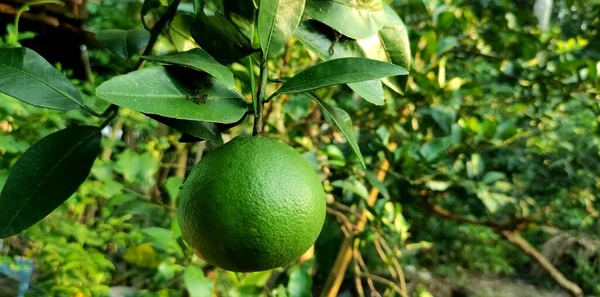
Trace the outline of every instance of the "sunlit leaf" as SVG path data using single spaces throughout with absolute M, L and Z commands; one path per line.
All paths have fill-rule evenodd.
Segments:
M 386 21 L 386 16 L 383 9 L 384 5 L 382 0 L 307 0 L 306 4 L 305 13 L 311 17 L 331 27 L 346 36 L 356 39 L 365 38 L 374 34 L 383 27 Z
M 128 74 L 115 77 L 101 84 L 97 89 L 98 96 L 114 104 L 137 111 L 171 118 L 202 121 L 208 122 L 233 123 L 241 119 L 246 111 L 246 107 L 242 96 L 236 92 L 228 89 L 214 78 L 204 76 L 200 73 L 181 71 L 185 69 L 169 70 L 164 67 L 151 67 L 132 72 Z
M 212 281 L 206 278 L 203 271 L 200 267 L 193 265 L 189 265 L 186 269 L 184 273 L 184 281 L 185 287 L 191 297 L 212 297 L 213 285 Z
M 301 22 L 295 33 L 296 38 L 307 48 L 314 53 L 321 59 L 325 61 L 332 59 L 351 57 L 366 57 L 366 55 L 355 40 L 345 39 L 336 40 L 334 36 L 329 35 L 325 33 L 321 25 L 313 21 L 305 21 Z M 366 81 L 347 84 L 350 88 L 367 101 L 372 102 L 383 102 L 384 96 L 383 86 L 379 80 L 370 80 Z
M 382 29 L 377 32 L 378 33 L 364 39 L 358 40 L 358 44 L 363 48 L 368 58 L 389 62 L 403 67 L 409 71 L 411 67 L 411 53 L 407 30 L 405 25 L 401 19 L 390 6 L 385 6 L 384 10 L 385 12 L 386 22 Z M 399 94 L 403 94 L 406 87 L 407 80 L 407 76 L 392 77 L 384 78 L 383 81 L 386 85 Z
M 191 15 L 181 14 L 175 16 L 169 25 L 169 36 L 173 44 L 178 51 L 184 51 L 199 47 L 198 46 L 190 33 L 190 29 L 194 21 L 195 17 Z
M 305 0 L 262 0 L 260 4 L 258 19 L 258 35 L 262 50 L 267 56 L 283 48 L 288 39 L 292 36 L 301 19 L 305 4 Z

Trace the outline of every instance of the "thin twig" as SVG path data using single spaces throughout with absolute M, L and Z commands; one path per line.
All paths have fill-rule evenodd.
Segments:
M 335 216 L 341 224 L 342 230 L 343 231 L 348 231 L 346 232 L 348 233 L 344 232 L 346 237 L 347 238 L 352 237 L 354 228 L 347 216 L 340 212 L 331 208 L 327 207 L 326 212 L 327 210 L 327 213 Z
M 362 256 L 358 250 L 359 249 L 355 249 L 354 251 L 355 255 L 355 260 L 358 260 L 359 265 L 361 266 L 364 271 L 368 273 L 368 268 Z M 372 278 L 368 277 L 367 278 L 367 282 L 371 291 L 371 296 L 375 295 L 376 296 L 380 296 L 380 295 L 377 291 L 374 285 Z
M 253 135 L 261 135 L 263 132 L 263 115 L 264 99 L 268 77 L 268 61 L 266 56 L 261 52 L 260 72 L 259 77 L 259 84 L 256 98 L 257 102 L 256 107 L 256 116 L 254 122 L 253 131 Z
M 358 261 L 356 249 L 353 253 L 354 261 L 355 281 L 356 289 L 359 296 L 365 296 L 364 291 L 360 277 L 361 273 Z
M 358 276 L 360 277 L 367 278 L 367 277 L 373 280 L 380 283 L 385 284 L 391 287 L 401 295 L 402 295 L 402 292 L 399 286 L 393 282 L 385 278 L 373 274 L 361 272 Z
M 408 292 L 405 278 L 404 273 L 400 264 L 395 256 L 392 256 L 392 264 L 393 264 L 399 279 L 400 285 L 401 290 L 404 295 L 402 296 L 408 296 Z M 383 237 L 379 236 L 379 242 L 383 247 L 389 254 L 394 255 L 393 251 L 390 248 L 387 244 Z

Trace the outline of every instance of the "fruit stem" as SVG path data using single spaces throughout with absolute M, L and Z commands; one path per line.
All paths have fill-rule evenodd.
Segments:
M 268 66 L 267 57 L 261 51 L 260 77 L 259 82 L 256 99 L 257 101 L 256 115 L 254 120 L 253 135 L 261 135 L 263 132 L 263 112 L 264 98 L 266 90 L 266 87 L 268 79 Z

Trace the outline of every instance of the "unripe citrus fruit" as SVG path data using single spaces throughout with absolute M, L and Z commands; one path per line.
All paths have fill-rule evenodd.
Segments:
M 324 223 L 326 212 L 326 201 L 322 185 L 316 173 L 307 161 L 296 150 L 279 140 L 266 137 L 254 136 L 252 137 L 238 137 L 207 154 L 193 169 L 181 188 L 177 209 L 177 214 L 183 237 L 199 256 L 209 263 L 227 270 L 242 272 L 259 271 L 279 267 L 293 261 L 303 254 L 314 242 L 318 236 Z

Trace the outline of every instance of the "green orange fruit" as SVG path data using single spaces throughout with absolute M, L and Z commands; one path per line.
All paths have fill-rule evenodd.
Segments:
M 194 167 L 182 186 L 178 199 L 177 214 L 183 237 L 196 253 L 208 263 L 227 270 L 245 272 L 266 270 L 282 266 L 293 261 L 303 254 L 316 240 L 323 226 L 326 213 L 326 199 L 321 182 L 314 170 L 301 154 L 280 140 L 260 136 L 238 137 L 209 153 Z

